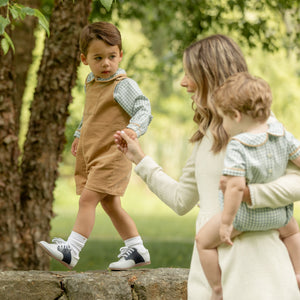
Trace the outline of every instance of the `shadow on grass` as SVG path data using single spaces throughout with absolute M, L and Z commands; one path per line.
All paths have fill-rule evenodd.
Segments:
M 189 242 L 173 241 L 146 241 L 145 245 L 149 250 L 151 258 L 151 264 L 148 266 L 144 266 L 141 268 L 179 267 L 177 268 L 189 268 L 193 246 L 193 241 Z M 111 262 L 116 261 L 119 253 L 119 248 L 125 246 L 121 241 L 107 240 L 89 240 L 80 254 L 80 259 L 74 270 L 75 271 L 80 272 L 92 270 L 105 270 Z M 52 258 L 50 267 L 51 271 L 67 271 L 68 269 Z

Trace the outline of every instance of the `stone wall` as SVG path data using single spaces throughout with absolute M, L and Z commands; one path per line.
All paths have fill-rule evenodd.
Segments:
M 161 268 L 159 269 L 138 269 L 127 271 L 118 272 L 104 271 L 94 271 L 81 273 L 77 273 L 73 271 L 67 272 L 20 271 L 6 271 L 0 272 L 0 300 L 65 300 L 69 299 L 74 300 L 147 300 L 151 299 L 160 300 L 182 300 L 187 298 L 187 287 L 188 269 L 168 268 Z

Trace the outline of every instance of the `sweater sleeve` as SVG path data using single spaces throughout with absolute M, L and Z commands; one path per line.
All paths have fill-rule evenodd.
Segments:
M 180 178 L 178 182 L 166 174 L 160 166 L 151 158 L 147 156 L 135 167 L 135 171 L 146 183 L 151 191 L 159 197 L 162 201 L 179 215 L 183 215 L 190 211 L 197 203 L 199 199 L 197 186 L 195 178 L 195 168 L 194 164 L 195 160 L 195 147 L 193 153 L 187 162 Z
M 264 184 L 253 184 L 249 185 L 250 194 L 252 203 L 251 208 L 257 208 L 268 207 L 275 208 L 287 205 L 300 200 L 300 169 L 296 167 L 293 163 L 289 162 L 286 173 L 285 175 L 272 182 Z

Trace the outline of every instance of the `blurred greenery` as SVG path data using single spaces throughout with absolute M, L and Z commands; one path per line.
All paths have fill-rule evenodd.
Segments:
M 150 99 L 154 118 L 145 136 L 141 137 L 140 141 L 145 152 L 153 157 L 171 177 L 178 178 L 193 146 L 187 142 L 195 129 L 190 97 L 180 85 L 180 80 L 183 75 L 181 59 L 183 47 L 188 40 L 193 26 L 199 31 L 204 26 L 208 26 L 206 33 L 223 33 L 232 36 L 241 46 L 252 74 L 262 77 L 270 84 L 273 94 L 273 111 L 277 117 L 300 140 L 300 126 L 298 121 L 300 84 L 300 65 L 297 51 L 291 46 L 287 52 L 283 44 L 289 45 L 289 36 L 283 36 L 281 40 L 272 35 L 273 29 L 284 25 L 279 19 L 278 11 L 270 18 L 272 11 L 258 8 L 260 1 L 237 1 L 241 6 L 234 5 L 234 1 L 229 1 L 234 8 L 232 13 L 227 7 L 221 20 L 227 24 L 224 28 L 219 25 L 210 26 L 209 18 L 217 18 L 214 6 L 217 2 L 225 8 L 224 1 L 201 1 L 202 5 L 198 10 L 203 12 L 207 4 L 205 18 L 203 22 L 188 14 L 184 15 L 185 9 L 194 1 L 162 1 L 153 0 L 148 2 L 137 0 L 128 2 L 120 1 L 114 2 L 113 7 L 123 6 L 122 10 L 114 9 L 108 13 L 95 2 L 91 20 L 106 20 L 117 24 L 122 34 L 123 40 L 124 56 L 121 66 L 127 71 L 128 75 L 137 81 L 146 96 Z M 187 215 L 180 217 L 176 215 L 149 191 L 143 182 L 133 173 L 128 189 L 122 201 L 124 207 L 133 218 L 145 243 L 152 256 L 152 268 L 165 266 L 182 267 L 189 267 L 195 231 L 195 221 L 198 210 L 197 206 Z M 78 206 L 78 198 L 75 194 L 73 175 L 75 158 L 70 155 L 70 149 L 73 139 L 73 134 L 81 119 L 84 103 L 84 80 L 90 69 L 82 65 L 78 69 L 77 83 L 73 91 L 73 103 L 69 106 L 70 116 L 67 121 L 66 134 L 67 142 L 60 168 L 60 174 L 55 191 L 54 211 L 56 216 L 52 221 L 51 237 L 67 238 L 75 220 Z M 123 244 L 107 216 L 102 209 L 98 208 L 95 227 L 89 240 L 81 255 L 81 259 L 76 270 L 80 271 L 106 268 L 110 262 L 116 259 L 119 249 Z M 29 116 L 29 107 L 32 100 L 36 81 L 36 76 L 43 47 L 44 32 L 38 29 L 35 34 L 38 42 L 34 51 L 34 61 L 30 69 L 24 99 L 20 137 L 20 143 L 23 143 Z M 243 14 L 248 16 L 245 22 L 257 22 L 257 32 L 249 38 L 250 44 L 241 38 L 240 34 Z M 50 14 L 53 0 L 44 0 L 41 9 L 46 16 Z M 264 22 L 268 22 L 267 32 L 270 36 L 260 37 L 260 30 L 266 26 Z M 52 259 L 51 266 L 53 270 L 66 270 Z M 178 37 L 181 26 L 186 26 L 186 36 Z M 171 17 L 170 29 L 162 22 L 162 13 L 165 20 Z M 178 5 L 176 18 L 171 13 L 174 2 Z M 295 217 L 300 220 L 300 208 L 296 204 Z M 149 23 L 145 24 L 141 17 L 147 14 Z M 254 9 L 260 13 L 256 16 L 250 7 L 256 3 Z M 149 10 L 150 2 L 152 6 L 158 6 L 150 14 Z M 279 51 L 266 52 L 267 46 Z M 141 16 L 133 18 L 132 14 L 140 12 Z M 170 5 L 170 11 L 164 9 L 166 5 Z M 192 18 L 182 19 L 188 15 Z M 283 4 L 288 5 L 289 1 Z

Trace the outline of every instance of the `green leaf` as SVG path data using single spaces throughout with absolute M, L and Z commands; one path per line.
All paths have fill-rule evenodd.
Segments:
M 101 4 L 104 6 L 107 11 L 109 11 L 111 8 L 113 0 L 100 0 Z
M 9 7 L 9 10 L 14 20 L 15 19 L 19 18 L 23 19 L 24 17 L 22 18 L 21 14 L 20 16 L 20 10 L 16 5 L 12 5 L 14 6 Z
M 1 46 L 3 50 L 4 55 L 6 55 L 9 49 L 9 45 L 6 39 L 4 38 L 2 39 L 1 40 Z
M 15 48 L 13 43 L 11 39 L 7 33 L 5 31 L 3 34 L 3 39 L 1 41 L 1 45 L 5 55 L 8 51 L 10 46 L 12 48 L 13 52 L 15 52 Z
M 22 13 L 23 11 L 26 15 L 35 16 L 35 9 L 28 7 L 23 7 L 22 9 Z
M 5 18 L 0 15 L 0 35 L 2 35 L 4 33 L 5 29 L 6 26 L 10 24 L 10 20 L 6 18 Z
M 34 16 L 36 16 L 38 18 L 39 22 L 39 24 L 43 27 L 49 37 L 50 33 L 49 28 L 49 23 L 45 16 L 37 9 L 34 9 Z
M 9 2 L 9 0 L 0 0 L 0 7 L 5 6 L 7 6 Z

